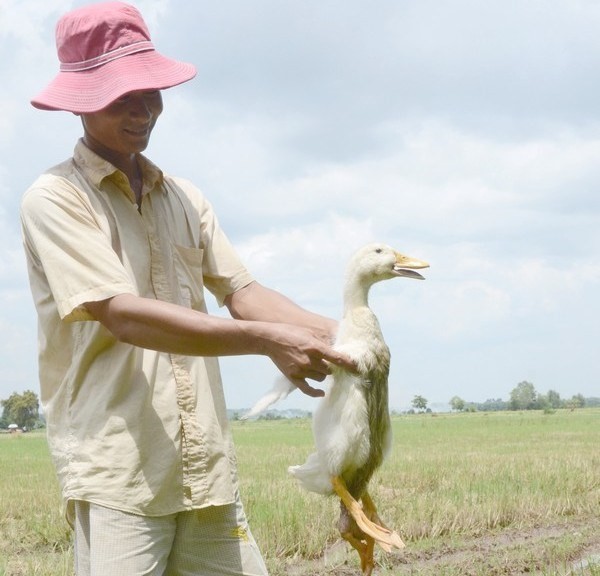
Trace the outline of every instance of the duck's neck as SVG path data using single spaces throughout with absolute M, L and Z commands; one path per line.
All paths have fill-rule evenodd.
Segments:
M 345 311 L 361 307 L 368 307 L 368 297 L 370 286 L 360 282 L 358 278 L 353 278 L 346 281 L 344 292 L 344 307 Z

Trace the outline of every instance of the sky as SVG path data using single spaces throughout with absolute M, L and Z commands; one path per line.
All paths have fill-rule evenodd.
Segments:
M 424 282 L 396 278 L 374 286 L 369 297 L 393 356 L 389 383 L 391 408 L 404 409 L 419 394 L 432 404 L 448 402 L 455 394 L 468 401 L 504 398 L 522 381 L 532 382 L 539 393 L 555 390 L 565 399 L 577 394 L 600 396 L 600 129 L 600 4 L 594 0 L 370 0 L 220 0 L 142 0 L 134 3 L 144 15 L 159 52 L 195 64 L 199 74 L 190 83 L 164 91 L 165 109 L 146 154 L 166 172 L 191 179 L 212 202 L 222 226 L 257 280 L 282 292 L 306 308 L 338 319 L 341 315 L 344 268 L 351 254 L 367 242 L 380 241 L 431 264 Z M 18 212 L 22 194 L 41 172 L 70 156 L 81 129 L 78 118 L 66 112 L 41 112 L 28 103 L 59 70 L 54 44 L 54 23 L 64 12 L 85 3 L 62 0 L 0 0 L 0 72 L 4 78 L 0 103 L 0 399 L 27 389 L 38 391 L 36 322 L 21 242 Z M 237 357 L 221 359 L 227 402 L 232 409 L 248 407 L 270 388 L 278 372 L 265 357 Z M 281 406 L 314 410 L 318 401 L 295 392 Z M 211 313 L 225 315 L 208 295 Z

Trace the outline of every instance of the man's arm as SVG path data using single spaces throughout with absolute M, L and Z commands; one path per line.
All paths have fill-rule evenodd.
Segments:
M 255 320 L 286 323 L 308 328 L 325 343 L 330 344 L 334 341 L 337 330 L 337 322 L 332 319 L 313 313 L 299 306 L 282 294 L 266 287 L 255 281 L 225 298 L 225 304 L 234 318 L 249 320 Z
M 320 396 L 324 392 L 309 385 L 305 378 L 321 381 L 330 373 L 328 362 L 352 369 L 353 364 L 349 358 L 337 352 L 311 329 L 305 326 L 271 321 L 274 315 L 266 315 L 266 321 L 255 319 L 262 315 L 248 302 L 236 309 L 239 318 L 230 319 L 214 316 L 161 301 L 139 297 L 129 294 L 121 294 L 103 301 L 86 303 L 86 307 L 96 320 L 100 321 L 118 340 L 142 347 L 170 353 L 199 356 L 220 356 L 258 354 L 268 356 L 285 376 L 307 395 Z M 242 319 L 241 314 L 249 314 L 250 320 Z M 251 312 L 255 310 L 253 319 Z

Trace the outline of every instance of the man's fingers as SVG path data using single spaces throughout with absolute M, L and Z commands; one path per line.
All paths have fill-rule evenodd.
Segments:
M 311 397 L 322 397 L 325 393 L 323 389 L 315 388 L 308 384 L 306 380 L 298 378 L 291 378 L 290 381 L 303 393 Z
M 336 351 L 332 351 L 334 352 L 324 354 L 323 359 L 335 365 L 353 372 L 357 372 L 357 366 L 353 359 L 348 356 Z

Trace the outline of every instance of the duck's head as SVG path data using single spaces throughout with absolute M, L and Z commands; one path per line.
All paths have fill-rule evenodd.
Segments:
M 357 276 L 363 282 L 369 285 L 379 281 L 399 277 L 404 277 L 424 280 L 423 276 L 415 270 L 429 267 L 428 263 L 399 253 L 389 246 L 381 243 L 371 243 L 358 250 L 350 261 L 347 274 Z

